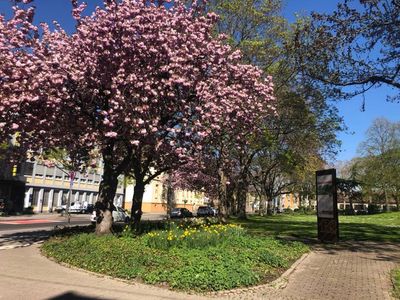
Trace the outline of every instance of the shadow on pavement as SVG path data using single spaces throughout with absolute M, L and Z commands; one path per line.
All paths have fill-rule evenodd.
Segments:
M 324 251 L 325 253 L 334 255 L 339 251 L 361 252 L 366 253 L 376 253 L 376 260 L 387 261 L 391 261 L 396 263 L 400 263 L 400 244 L 396 243 L 386 242 L 358 241 L 346 241 L 333 244 L 319 244 L 314 247 L 315 250 L 320 251 Z
M 50 230 L 40 230 L 38 231 L 34 231 L 20 232 L 4 234 L 0 235 L 0 248 L 5 247 L 10 245 L 19 246 L 28 246 L 45 240 L 51 235 L 52 231 Z
M 102 300 L 106 300 L 106 298 L 89 297 L 89 296 L 80 295 L 76 293 L 72 292 L 68 292 L 61 294 L 61 295 L 49 298 L 47 299 L 50 300 L 96 300 L 100 299 Z

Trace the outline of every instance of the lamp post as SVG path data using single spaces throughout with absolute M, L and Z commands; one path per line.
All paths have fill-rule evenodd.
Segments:
M 73 184 L 76 174 L 74 171 L 67 172 L 55 164 L 53 165 L 60 170 L 69 177 L 69 194 L 67 200 L 66 209 L 68 226 L 70 226 L 70 218 L 71 220 L 70 211 L 70 207 L 72 192 Z
M 75 178 L 76 173 L 74 171 L 70 171 L 68 175 L 69 175 L 70 182 L 69 195 L 67 201 L 66 207 L 67 217 L 68 227 L 70 224 L 70 218 L 71 220 L 70 211 L 70 206 L 72 194 L 73 183 Z

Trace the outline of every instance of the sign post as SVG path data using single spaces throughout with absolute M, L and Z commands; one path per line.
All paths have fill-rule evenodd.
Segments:
M 317 208 L 318 230 L 318 239 L 323 242 L 337 242 L 339 239 L 339 225 L 338 221 L 337 198 L 336 175 L 336 169 L 329 169 L 327 170 L 321 170 L 316 172 L 316 188 Z
M 70 171 L 69 174 L 70 181 L 69 196 L 67 200 L 66 208 L 67 216 L 68 226 L 70 226 L 70 220 L 71 218 L 70 213 L 70 209 L 72 193 L 73 185 L 76 173 L 72 171 Z

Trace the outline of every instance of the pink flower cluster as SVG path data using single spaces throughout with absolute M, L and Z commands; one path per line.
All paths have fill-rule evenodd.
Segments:
M 244 139 L 248 133 L 258 129 L 257 122 L 274 113 L 273 85 L 270 77 L 264 78 L 258 68 L 240 63 L 240 53 L 233 50 L 224 43 L 224 37 L 213 37 L 212 31 L 217 18 L 215 14 L 204 14 L 198 5 L 188 8 L 178 1 L 169 10 L 163 6 L 147 5 L 145 1 L 124 0 L 119 3 L 105 0 L 105 9 L 98 8 L 89 16 L 81 16 L 85 6 L 74 3 L 73 16 L 78 22 L 76 32 L 69 35 L 58 24 L 53 32 L 47 24 L 41 24 L 42 33 L 32 22 L 34 13 L 32 8 L 25 10 L 14 7 L 14 17 L 9 20 L 0 15 L 0 139 L 18 133 L 17 137 L 21 151 L 31 150 L 36 151 L 42 148 L 61 147 L 71 151 L 78 151 L 83 148 L 103 149 L 111 146 L 115 149 L 115 155 L 123 156 L 126 148 L 133 147 L 134 151 L 146 151 L 152 155 L 157 164 L 164 164 L 168 159 L 188 161 L 194 152 L 202 148 L 202 144 L 220 136 L 228 131 L 233 133 L 236 139 Z

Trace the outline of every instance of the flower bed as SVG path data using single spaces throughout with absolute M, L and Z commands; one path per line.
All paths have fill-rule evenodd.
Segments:
M 183 290 L 206 291 L 214 291 L 254 285 L 266 282 L 275 278 L 285 270 L 295 260 L 308 251 L 308 247 L 298 242 L 291 243 L 279 241 L 273 238 L 257 237 L 251 236 L 242 228 L 236 225 L 204 224 L 187 226 L 183 224 L 170 226 L 168 230 L 152 231 L 137 237 L 133 236 L 127 228 L 120 236 L 107 236 L 99 237 L 92 234 L 82 234 L 59 238 L 54 238 L 48 241 L 43 245 L 42 249 L 45 254 L 59 261 L 92 271 L 126 279 L 140 279 L 147 283 L 153 284 L 166 283 L 169 287 Z

